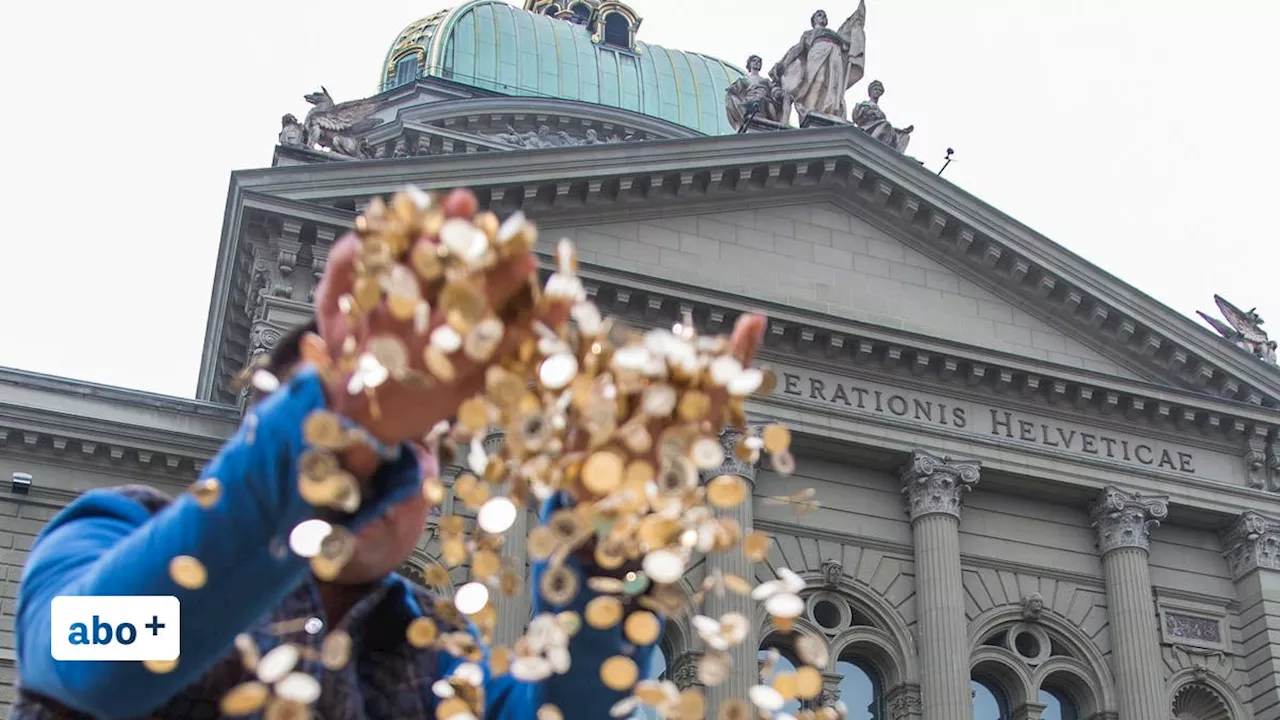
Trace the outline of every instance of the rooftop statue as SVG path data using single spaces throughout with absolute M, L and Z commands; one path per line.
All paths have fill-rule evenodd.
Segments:
M 303 127 L 293 114 L 285 114 L 282 118 L 282 128 L 278 140 L 279 144 L 283 146 L 298 147 L 304 147 L 305 132 Z
M 308 113 L 304 123 L 306 131 L 306 146 L 313 149 L 318 146 L 342 155 L 359 158 L 367 156 L 363 144 L 356 135 L 381 124 L 382 120 L 372 117 L 379 104 L 371 99 L 358 100 L 335 104 L 327 90 L 322 86 L 320 92 L 305 95 L 304 99 L 314 106 Z
M 1229 325 L 1198 311 L 1198 314 L 1225 338 L 1267 363 L 1275 365 L 1277 361 L 1276 353 L 1277 343 L 1269 339 L 1267 333 L 1260 328 L 1265 323 L 1253 308 L 1247 312 L 1243 312 L 1220 296 L 1215 295 L 1214 299 L 1221 313 Z
M 788 101 L 783 107 L 784 117 L 790 117 L 790 106 L 794 106 L 801 118 L 809 111 L 842 118 L 847 117 L 846 92 L 863 77 L 865 66 L 865 0 L 862 0 L 854 13 L 835 31 L 828 28 L 828 15 L 820 9 L 811 16 L 811 29 L 803 33 L 800 39 L 770 71 L 770 77 L 781 87 Z
M 884 94 L 884 85 L 876 79 L 868 87 L 869 99 L 858 103 L 853 109 L 852 120 L 855 125 L 866 132 L 874 138 L 900 152 L 905 152 L 915 126 L 899 129 L 891 125 L 878 103 L 879 99 Z
M 761 75 L 762 59 L 759 55 L 751 55 L 747 61 L 748 74 L 738 79 L 725 90 L 726 113 L 731 125 L 740 132 L 744 132 L 749 120 L 756 117 L 785 124 L 786 119 L 783 115 L 784 102 L 785 98 L 780 87 L 769 78 Z

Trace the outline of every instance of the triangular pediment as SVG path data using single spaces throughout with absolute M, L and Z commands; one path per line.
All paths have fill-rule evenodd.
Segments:
M 1035 308 L 1008 298 L 978 274 L 956 267 L 953 259 L 930 257 L 885 229 L 828 201 L 763 205 L 753 208 L 554 228 L 545 235 L 546 243 L 567 235 L 593 263 L 797 309 L 1115 377 L 1150 381 L 1153 373 L 1128 364 L 1125 358 L 1081 331 L 1035 313 Z

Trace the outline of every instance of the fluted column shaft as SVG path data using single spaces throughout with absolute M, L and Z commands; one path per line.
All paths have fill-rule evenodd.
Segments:
M 733 670 L 720 685 L 705 688 L 708 705 L 708 717 L 714 717 L 725 700 L 738 699 L 748 703 L 748 689 L 758 682 L 757 658 L 760 640 L 754 622 L 748 622 L 748 637 L 731 651 Z M 742 436 L 740 431 L 731 428 L 725 430 L 721 436 L 727 458 L 719 469 L 702 473 L 704 482 L 720 475 L 735 475 L 744 479 L 748 488 L 747 498 L 735 508 L 718 511 L 718 515 L 732 518 L 739 525 L 744 536 L 753 528 L 753 500 L 756 464 L 744 462 L 735 458 L 735 449 Z M 702 613 L 717 619 L 726 613 L 741 613 L 751 621 L 754 613 L 753 601 L 750 597 L 727 591 L 721 594 L 713 592 L 707 594 Z M 718 571 L 750 580 L 754 575 L 752 563 L 744 554 L 740 543 L 729 552 L 710 554 L 707 559 L 707 572 Z
M 976 461 L 956 461 L 921 451 L 913 451 L 910 463 L 902 469 L 903 491 L 906 496 L 913 529 L 922 707 L 928 720 L 973 720 L 969 662 L 970 652 L 964 606 L 959 541 L 961 496 L 979 480 L 980 466 Z
M 1111 636 L 1120 720 L 1167 720 L 1170 711 L 1163 680 L 1158 631 L 1148 564 L 1149 529 L 1167 514 L 1167 501 L 1163 498 L 1146 497 L 1111 487 L 1104 490 L 1103 497 L 1090 509 L 1097 532 L 1106 585 L 1108 619 Z

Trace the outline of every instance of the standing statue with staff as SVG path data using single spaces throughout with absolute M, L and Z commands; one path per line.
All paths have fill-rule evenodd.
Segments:
M 770 75 L 786 96 L 787 106 L 783 108 L 783 117 L 788 117 L 792 105 L 801 119 L 810 111 L 843 119 L 848 116 L 845 96 L 849 89 L 863 77 L 865 69 L 865 2 L 860 2 L 856 11 L 843 22 L 837 30 L 829 29 L 827 12 L 819 10 L 811 16 L 811 29 L 804 32 L 799 40 L 770 71 Z

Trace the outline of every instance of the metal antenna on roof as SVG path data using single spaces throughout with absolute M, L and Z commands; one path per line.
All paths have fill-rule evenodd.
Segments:
M 952 161 L 952 157 L 955 151 L 951 148 L 947 148 L 946 153 L 944 165 L 940 169 L 937 174 L 941 176 L 943 172 Z

